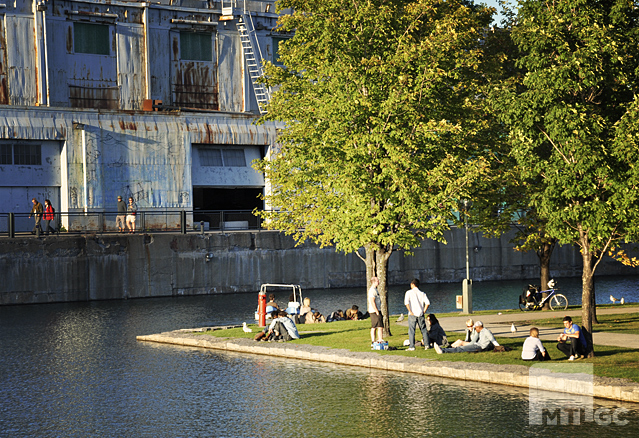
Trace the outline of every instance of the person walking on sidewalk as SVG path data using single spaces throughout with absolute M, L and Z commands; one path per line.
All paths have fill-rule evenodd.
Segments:
M 117 211 L 118 213 L 116 217 L 116 224 L 119 233 L 123 233 L 126 229 L 126 222 L 127 204 L 123 201 L 122 196 L 117 196 Z
M 29 218 L 34 217 L 35 222 L 34 227 L 31 234 L 36 234 L 36 232 L 39 228 L 41 231 L 41 222 L 43 211 L 43 207 L 41 203 L 35 198 L 33 198 L 32 201 L 33 206 L 30 212 Z
M 45 199 L 43 219 L 44 225 L 43 230 L 45 235 L 49 235 L 49 230 L 52 234 L 56 232 L 54 227 L 51 227 L 51 222 L 54 222 L 55 214 L 55 209 L 53 208 L 49 199 Z
M 405 294 L 404 303 L 408 311 L 408 322 L 409 346 L 408 351 L 415 351 L 415 329 L 418 325 L 422 333 L 425 349 L 428 349 L 430 343 L 424 316 L 430 304 L 427 295 L 422 291 L 419 288 L 420 283 L 418 279 L 412 279 L 410 286 L 411 287 Z
M 129 230 L 128 232 L 131 234 L 135 233 L 135 226 L 136 219 L 137 207 L 132 197 L 129 197 L 129 203 L 127 209 L 126 223 Z

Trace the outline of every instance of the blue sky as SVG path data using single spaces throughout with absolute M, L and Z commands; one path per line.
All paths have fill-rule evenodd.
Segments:
M 473 1 L 477 4 L 485 3 L 484 4 L 497 8 L 498 14 L 494 16 L 494 23 L 498 23 L 501 21 L 502 17 L 503 16 L 499 15 L 500 7 L 498 0 L 475 0 Z M 514 4 L 516 4 L 516 0 L 510 0 L 509 3 Z

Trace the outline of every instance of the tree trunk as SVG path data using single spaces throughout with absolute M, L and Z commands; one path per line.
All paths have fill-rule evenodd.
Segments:
M 371 285 L 371 278 L 376 276 L 376 252 L 371 243 L 364 246 L 365 250 L 365 256 L 366 274 L 366 278 L 367 292 Z
M 548 283 L 550 280 L 550 259 L 556 243 L 556 240 L 552 239 L 551 242 L 547 242 L 543 243 L 541 248 L 537 251 L 537 255 L 539 259 L 540 265 L 540 277 L 541 285 L 540 283 L 541 290 L 546 290 L 548 287 Z M 542 310 L 550 310 L 549 303 L 548 301 L 544 306 Z M 543 298 L 545 298 L 547 294 L 543 293 Z
M 392 251 L 392 247 L 379 247 L 375 253 L 376 263 L 376 270 L 379 281 L 378 291 L 380 296 L 381 306 L 381 312 L 383 316 L 384 332 L 384 336 L 392 336 L 390 328 L 387 282 L 388 266 L 388 262 Z
M 582 283 L 582 326 L 591 337 L 592 332 L 594 308 L 595 308 L 593 299 L 594 291 L 594 267 L 592 254 L 590 248 L 589 239 L 587 233 L 583 231 L 583 227 L 579 226 L 581 250 L 583 262 Z M 593 350 L 589 352 L 588 357 L 594 357 L 594 344 Z M 589 345 L 591 345 L 591 341 L 587 339 Z

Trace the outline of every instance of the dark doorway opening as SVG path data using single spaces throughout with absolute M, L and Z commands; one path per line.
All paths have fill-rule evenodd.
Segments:
M 195 223 L 200 222 L 208 222 L 210 229 L 220 229 L 222 222 L 233 223 L 242 223 L 246 222 L 249 228 L 253 229 L 259 227 L 259 219 L 251 213 L 254 209 L 263 209 L 263 201 L 257 197 L 262 194 L 262 188 L 225 188 L 193 187 L 193 202 L 194 214 L 193 219 Z M 219 212 L 224 211 L 223 215 Z

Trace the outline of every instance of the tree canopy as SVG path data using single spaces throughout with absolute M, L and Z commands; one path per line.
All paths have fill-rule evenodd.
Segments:
M 422 0 L 356 0 L 346 3 L 334 0 L 280 0 L 278 8 L 294 11 L 279 18 L 279 31 L 294 32 L 294 36 L 279 46 L 279 60 L 283 66 L 266 65 L 266 80 L 275 90 L 263 119 L 283 122 L 276 149 L 254 167 L 264 172 L 271 185 L 264 198 L 275 211 L 262 212 L 268 225 L 294 235 L 298 241 L 309 239 L 323 245 L 335 245 L 338 250 L 353 253 L 364 247 L 368 278 L 376 274 L 379 278 L 385 324 L 388 332 L 388 316 L 386 295 L 386 273 L 388 258 L 395 248 L 409 249 L 419 245 L 422 237 L 441 240 L 458 207 L 459 200 L 468 196 L 472 182 L 489 170 L 491 157 L 487 147 L 493 134 L 480 89 L 486 78 L 481 74 L 486 62 L 480 42 L 494 10 L 470 5 L 462 1 Z
M 602 256 L 620 243 L 636 239 L 638 206 L 636 170 L 637 156 L 637 104 L 635 94 L 639 71 L 639 48 L 636 43 L 639 29 L 638 10 L 633 0 L 560 0 L 552 2 L 528 0 L 521 3 L 512 36 L 520 51 L 518 66 L 525 74 L 495 89 L 492 95 L 495 107 L 508 128 L 512 156 L 517 162 L 523 178 L 536 183 L 529 191 L 529 204 L 543 223 L 545 232 L 562 243 L 579 245 L 583 259 L 583 290 L 582 303 L 584 327 L 591 332 L 594 310 L 593 274 Z

